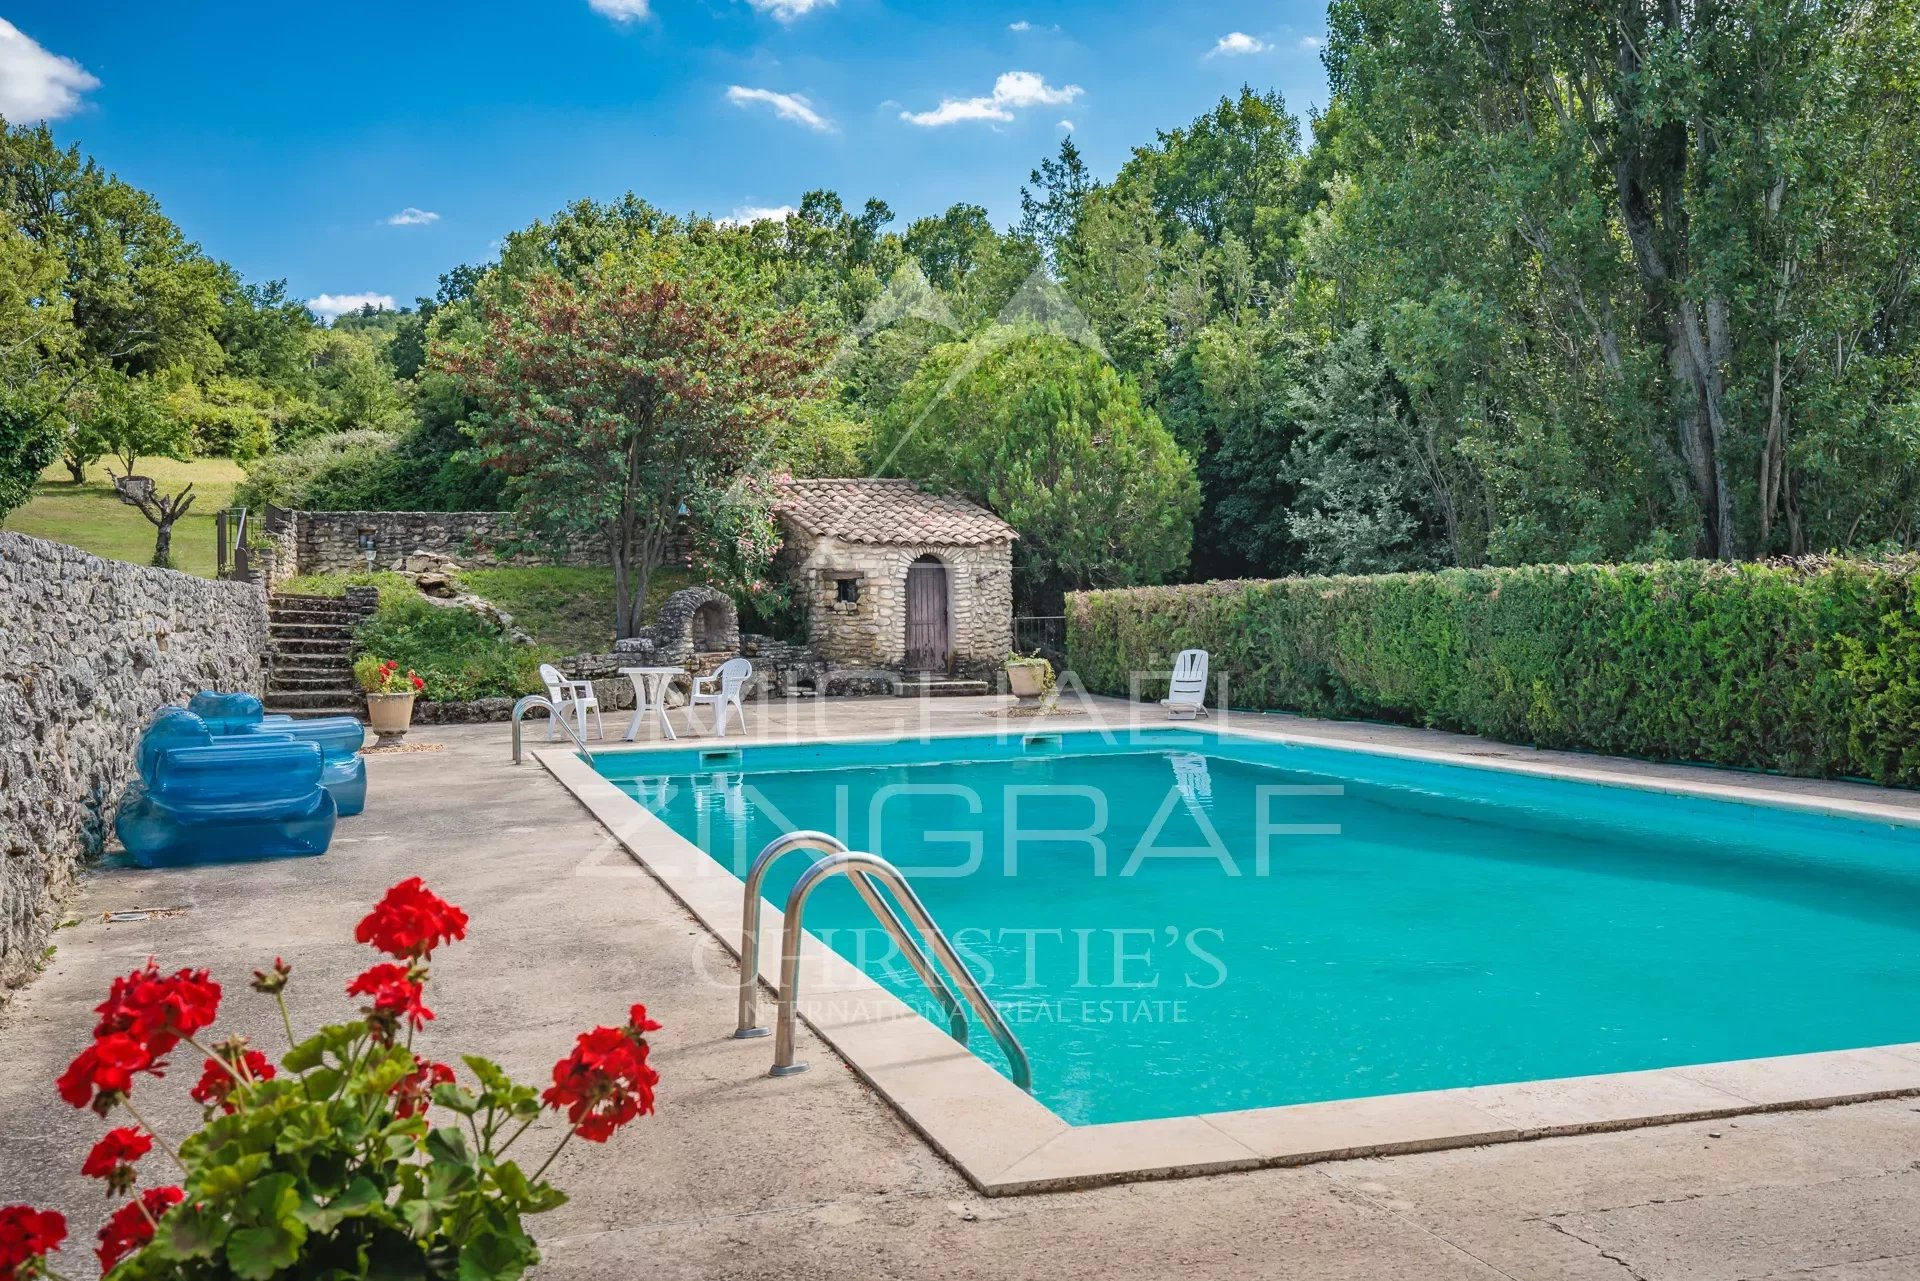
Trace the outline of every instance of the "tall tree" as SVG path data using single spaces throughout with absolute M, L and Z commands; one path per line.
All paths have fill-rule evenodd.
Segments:
M 1095 352 L 1056 336 L 1025 329 L 993 327 L 969 342 L 947 344 L 931 354 L 882 423 L 871 448 L 881 473 L 911 477 L 979 501 L 1014 526 L 1021 536 L 1015 552 L 1022 578 L 1015 587 L 1022 606 L 1057 614 L 1067 589 L 1164 581 L 1180 571 L 1188 556 L 1197 491 L 1191 465 L 1153 412 L 1142 405 L 1137 387 Z
M 799 312 L 754 306 L 723 276 L 710 271 L 665 221 L 659 234 L 571 280 L 553 272 L 538 273 L 512 294 L 488 301 L 483 334 L 471 346 L 437 348 L 436 363 L 462 381 L 487 409 L 473 430 L 485 460 L 509 474 L 515 511 L 528 530 L 557 541 L 589 534 L 604 540 L 616 578 L 615 636 L 638 634 L 651 575 L 663 563 L 682 506 L 705 490 L 730 484 L 763 449 L 786 408 L 817 391 L 815 373 L 827 356 L 827 341 Z
M 1087 195 L 1099 189 L 1070 134 L 1062 139 L 1057 156 L 1043 160 L 1028 176 L 1031 187 L 1023 186 L 1020 193 L 1022 216 L 1015 231 L 1038 246 L 1048 264 L 1057 268 L 1061 258 L 1069 249 Z
M 1864 530 L 1912 529 L 1913 469 L 1898 461 L 1908 426 L 1916 308 L 1912 270 L 1920 191 L 1912 180 L 1920 113 L 1908 71 L 1920 17 L 1911 5 L 1862 0 L 1612 0 L 1584 7 L 1523 0 L 1334 0 L 1327 62 L 1334 87 L 1377 143 L 1348 222 L 1382 335 L 1422 415 L 1438 414 L 1458 456 L 1474 458 L 1474 485 L 1454 496 L 1466 549 L 1478 524 L 1493 557 L 1632 553 L 1625 530 L 1676 527 L 1699 553 L 1725 557 L 1853 542 Z M 1427 300 L 1449 290 L 1473 323 L 1445 342 Z

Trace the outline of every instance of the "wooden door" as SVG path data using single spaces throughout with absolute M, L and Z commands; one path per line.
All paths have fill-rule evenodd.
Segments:
M 906 666 L 910 672 L 948 672 L 950 665 L 948 574 L 945 566 L 934 557 L 924 556 L 910 565 L 907 574 L 906 610 Z

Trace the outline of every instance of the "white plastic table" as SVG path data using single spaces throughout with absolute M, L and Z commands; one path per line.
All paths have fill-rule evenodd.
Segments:
M 673 677 L 687 675 L 685 668 L 665 666 L 619 668 L 620 673 L 631 681 L 635 694 L 636 709 L 624 737 L 629 741 L 638 739 L 644 719 L 650 710 L 656 713 L 659 726 L 667 739 L 677 739 L 669 721 L 666 696 Z

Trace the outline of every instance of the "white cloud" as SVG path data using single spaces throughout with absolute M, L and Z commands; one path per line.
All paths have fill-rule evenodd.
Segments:
M 782 93 L 766 89 L 732 85 L 726 92 L 727 100 L 744 108 L 754 103 L 764 103 L 772 107 L 780 118 L 795 122 L 817 131 L 827 132 L 833 129 L 832 122 L 820 114 L 805 96 Z
M 430 225 L 440 220 L 441 214 L 410 206 L 384 220 L 387 225 L 398 226 Z
M 650 15 L 650 0 L 588 0 L 589 7 L 594 11 L 616 22 L 625 23 L 646 20 Z
M 1324 45 L 1324 41 L 1321 37 L 1309 35 L 1301 38 L 1298 42 L 1298 48 L 1304 51 L 1312 52 L 1320 50 Z
M 1269 49 L 1267 42 L 1243 32 L 1234 31 L 1220 38 L 1207 56 L 1235 56 L 1257 54 Z
M 740 226 L 765 221 L 783 221 L 798 212 L 796 207 L 789 205 L 780 206 L 744 206 L 736 208 L 731 215 L 714 220 L 721 226 Z
M 1065 131 L 1070 133 L 1075 130 L 1075 122 L 1071 119 L 1063 119 L 1058 122 L 1057 127 Z
M 904 121 L 922 127 L 936 127 L 968 121 L 1011 121 L 1014 109 L 1039 105 L 1063 105 L 1075 101 L 1083 91 L 1077 84 L 1057 88 L 1048 85 L 1040 75 L 1026 71 L 1011 71 L 998 76 L 991 95 L 964 99 L 943 99 L 939 106 L 931 110 L 917 113 L 903 110 L 900 114 Z
M 747 0 L 752 8 L 761 13 L 770 15 L 782 22 L 791 22 L 816 10 L 831 7 L 836 0 Z
M 1040 25 L 1027 20 L 1020 20 L 1009 24 L 1008 31 L 1018 34 L 1058 34 L 1062 28 L 1057 24 Z
M 17 123 L 55 119 L 71 114 L 81 106 L 81 95 L 99 87 L 99 80 L 74 61 L 51 53 L 6 20 L 0 18 L 0 115 Z
M 348 312 L 357 311 L 368 305 L 384 310 L 395 310 L 395 301 L 392 295 L 365 292 L 350 294 L 322 294 L 306 301 L 306 307 L 316 315 L 330 320 Z

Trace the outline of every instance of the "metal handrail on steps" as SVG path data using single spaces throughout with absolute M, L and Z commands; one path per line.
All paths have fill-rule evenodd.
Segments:
M 557 722 L 576 743 L 590 762 L 594 760 L 593 754 L 582 736 L 551 700 L 542 695 L 531 694 L 522 697 L 516 703 L 512 713 L 512 763 L 518 766 L 522 761 L 522 719 L 526 712 L 537 706 L 547 708 L 550 722 Z
M 759 1025 L 757 1009 L 762 887 L 772 865 L 785 855 L 801 849 L 828 854 L 848 852 L 848 846 L 832 834 L 802 829 L 773 839 L 756 857 L 746 876 L 739 961 L 738 1024 L 733 1037 L 741 1039 L 767 1036 L 770 1030 Z M 951 1036 L 964 1045 L 968 1038 L 968 1022 L 958 997 L 936 970 L 895 909 L 863 873 L 849 877 L 857 893 L 886 928 L 908 962 L 946 1012 Z
M 774 1063 L 769 1075 L 787 1076 L 807 1070 L 807 1064 L 795 1062 L 795 1020 L 805 905 L 812 893 L 834 875 L 865 877 L 885 884 L 957 983 L 973 1011 L 986 1026 L 1007 1057 L 1015 1085 L 1031 1093 L 1031 1065 L 1021 1044 L 983 991 L 903 875 L 888 861 L 865 851 L 829 852 L 803 872 L 787 898 L 776 1026 Z M 893 932 L 905 951 L 904 931 L 898 930 L 898 915 L 882 914 L 881 923 Z

